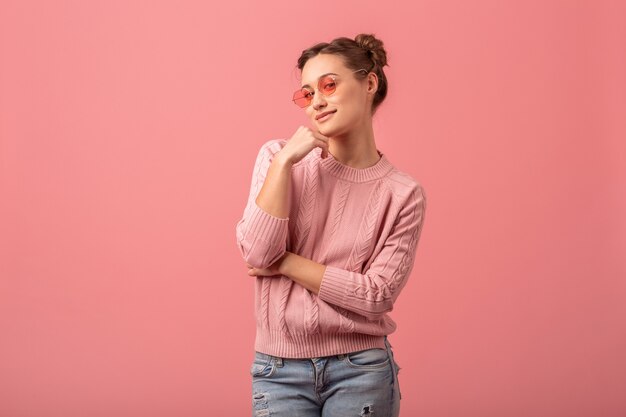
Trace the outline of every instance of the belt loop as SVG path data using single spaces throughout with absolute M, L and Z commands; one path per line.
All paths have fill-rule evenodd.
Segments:
M 281 367 L 283 366 L 283 358 L 281 357 L 275 357 L 275 360 L 276 366 Z

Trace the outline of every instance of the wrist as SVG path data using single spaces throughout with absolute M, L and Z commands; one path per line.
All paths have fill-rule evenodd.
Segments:
M 292 253 L 288 251 L 286 251 L 284 255 L 280 258 L 280 261 L 278 267 L 278 272 L 282 275 L 288 276 L 287 272 L 288 270 L 288 261 Z
M 283 153 L 279 151 L 274 157 L 273 161 L 274 161 L 279 165 L 283 167 L 287 167 L 290 168 L 293 166 L 293 162 L 285 155 L 280 153 Z

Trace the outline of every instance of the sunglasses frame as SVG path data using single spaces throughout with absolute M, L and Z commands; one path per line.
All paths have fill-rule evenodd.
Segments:
M 318 84 L 317 89 L 323 96 L 327 97 L 333 94 L 336 90 L 336 87 L 331 93 L 327 94 L 322 93 L 320 87 L 320 82 L 327 77 L 331 77 L 335 83 L 337 77 L 342 77 L 335 74 L 330 74 L 320 77 L 318 80 Z M 300 88 L 294 92 L 292 100 L 298 107 L 303 108 L 307 108 L 313 102 L 313 98 L 309 99 L 307 104 L 305 106 L 301 106 L 295 101 L 304 97 L 295 98 L 296 94 L 301 92 L 306 88 Z M 362 68 L 351 72 L 352 73 L 363 71 L 367 71 L 366 69 Z M 315 89 L 313 89 L 312 93 L 315 94 Z

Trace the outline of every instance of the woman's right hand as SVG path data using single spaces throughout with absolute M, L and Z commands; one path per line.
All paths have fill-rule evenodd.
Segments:
M 279 152 L 280 156 L 292 164 L 297 163 L 316 147 L 322 148 L 322 152 L 321 157 L 325 159 L 328 155 L 329 138 L 304 126 L 300 126 L 286 144 Z

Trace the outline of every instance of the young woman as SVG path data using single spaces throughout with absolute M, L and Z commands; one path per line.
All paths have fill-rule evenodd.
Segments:
M 290 139 L 271 139 L 262 145 L 257 156 L 247 205 L 236 229 L 238 247 L 246 263 L 248 274 L 256 277 L 255 301 L 256 323 L 255 357 L 251 367 L 253 416 L 398 416 L 400 405 L 399 368 L 387 337 L 397 326 L 388 315 L 411 273 L 424 220 L 426 197 L 422 186 L 409 175 L 397 169 L 376 146 L 371 119 L 387 94 L 387 81 L 382 67 L 388 64 L 383 43 L 372 34 L 360 34 L 354 39 L 343 37 L 315 45 L 303 51 L 298 61 L 302 83 L 292 99 L 306 113 L 315 129 L 300 126 Z

